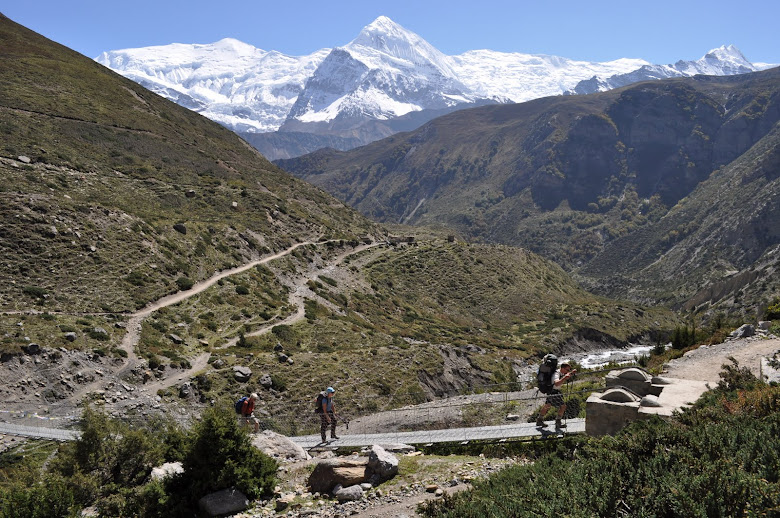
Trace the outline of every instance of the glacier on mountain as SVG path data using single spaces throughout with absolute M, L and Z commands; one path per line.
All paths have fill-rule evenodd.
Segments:
M 686 76 L 690 77 L 698 74 L 709 75 L 729 75 L 742 74 L 757 71 L 761 69 L 748 61 L 734 45 L 724 45 L 709 52 L 699 60 L 693 61 L 679 61 L 670 65 L 653 65 L 647 64 L 627 73 L 620 73 L 609 76 L 605 74 L 597 74 L 586 80 L 581 81 L 568 93 L 579 94 L 585 94 L 609 90 L 641 81 Z
M 300 57 L 287 56 L 276 51 L 265 51 L 233 39 L 227 38 L 212 44 L 177 44 L 103 52 L 96 61 L 155 92 L 226 126 L 236 131 L 274 131 L 283 123 L 292 106 L 304 88 L 306 82 L 329 53 L 331 49 L 323 49 L 309 55 Z
M 243 134 L 279 131 L 328 134 L 366 142 L 416 126 L 448 111 L 488 103 L 521 102 L 544 96 L 602 91 L 637 81 L 698 74 L 723 75 L 744 73 L 764 68 L 751 64 L 733 45 L 714 49 L 697 61 L 679 61 L 672 65 L 655 65 L 640 59 L 625 58 L 602 63 L 573 60 L 555 56 L 476 50 L 453 56 L 445 55 L 413 32 L 407 30 L 383 15 L 364 28 L 349 44 L 303 56 L 290 56 L 274 51 L 266 51 L 229 38 L 210 44 L 175 44 L 153 47 L 107 51 L 95 60 L 157 93 Z

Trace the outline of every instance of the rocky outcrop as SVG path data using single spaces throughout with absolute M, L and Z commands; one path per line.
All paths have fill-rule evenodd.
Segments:
M 151 474 L 152 480 L 161 480 L 171 476 L 175 474 L 183 473 L 183 466 L 181 462 L 170 462 L 162 465 L 158 467 L 153 468 Z
M 308 484 L 312 492 L 327 493 L 333 493 L 338 486 L 342 488 L 350 488 L 355 485 L 360 489 L 360 484 L 367 483 L 374 486 L 391 478 L 398 473 L 398 459 L 381 447 L 374 445 L 368 457 L 340 457 L 322 460 L 318 462 L 308 480 Z M 350 489 L 351 494 L 357 491 Z

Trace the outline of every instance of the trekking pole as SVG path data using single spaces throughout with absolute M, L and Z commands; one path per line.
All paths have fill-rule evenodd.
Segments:
M 568 404 L 570 400 L 572 381 L 571 377 L 567 382 L 566 397 L 567 410 L 564 414 L 564 419 L 566 423 L 567 425 L 568 423 L 568 412 L 569 414 Z

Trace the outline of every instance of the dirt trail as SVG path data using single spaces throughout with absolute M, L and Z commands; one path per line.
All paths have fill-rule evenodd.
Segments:
M 304 241 L 275 254 L 255 260 L 238 267 L 222 271 L 203 281 L 196 283 L 191 289 L 173 294 L 162 298 L 131 315 L 126 326 L 126 333 L 119 347 L 128 354 L 124 362 L 117 370 L 115 376 L 120 379 L 126 377 L 129 372 L 139 364 L 139 359 L 135 352 L 140 337 L 143 320 L 159 309 L 179 303 L 208 289 L 224 278 L 246 271 L 258 265 L 267 263 L 290 254 L 300 247 L 315 244 L 324 244 L 331 241 Z M 296 308 L 296 312 L 280 321 L 276 321 L 248 334 L 247 336 L 257 336 L 268 332 L 274 327 L 281 324 L 290 325 L 304 318 L 305 314 L 304 300 L 307 282 L 316 278 L 321 270 L 315 270 L 299 279 L 289 297 L 289 305 Z M 186 379 L 190 379 L 207 368 L 210 353 L 206 352 L 195 357 L 188 369 L 181 371 L 171 371 L 169 376 L 139 388 L 145 392 L 155 393 L 159 390 L 167 388 Z M 327 269 L 336 266 L 347 257 L 379 245 L 379 242 L 357 246 L 340 254 L 327 264 Z M 73 395 L 71 399 L 76 402 L 99 386 L 102 380 L 79 388 Z M 239 338 L 232 338 L 222 348 L 234 346 Z
M 729 357 L 735 358 L 741 367 L 748 367 L 756 376 L 767 375 L 777 375 L 772 369 L 768 369 L 766 362 L 762 362 L 763 358 L 771 357 L 780 350 L 780 338 L 775 337 L 771 338 L 752 337 L 745 339 L 733 340 L 718 344 L 700 347 L 687 353 L 682 357 L 669 362 L 663 376 L 673 378 L 708 381 L 713 383 L 713 387 L 719 380 L 719 374 L 724 364 L 730 364 Z

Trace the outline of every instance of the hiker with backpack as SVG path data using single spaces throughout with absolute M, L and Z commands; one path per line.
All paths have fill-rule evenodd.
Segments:
M 254 432 L 258 434 L 260 426 L 259 421 L 253 414 L 256 402 L 260 399 L 257 393 L 253 393 L 248 397 L 244 396 L 235 402 L 235 409 L 237 414 L 239 414 L 242 424 L 248 425 L 252 423 Z
M 539 391 L 547 395 L 545 403 L 539 412 L 536 422 L 536 426 L 541 427 L 546 427 L 543 419 L 550 407 L 554 407 L 558 408 L 557 416 L 555 422 L 556 429 L 560 429 L 567 426 L 562 421 L 566 408 L 566 404 L 563 398 L 563 394 L 559 389 L 562 385 L 571 381 L 576 373 L 567 359 L 560 362 L 560 370 L 557 370 L 558 360 L 554 355 L 549 354 L 544 357 L 543 362 L 539 369 L 537 376 Z
M 336 424 L 338 416 L 333 399 L 335 389 L 329 386 L 326 390 L 318 394 L 315 405 L 315 413 L 320 414 L 321 420 L 321 438 L 323 443 L 326 442 L 326 432 L 329 426 L 330 430 L 331 439 L 340 439 L 336 434 Z

